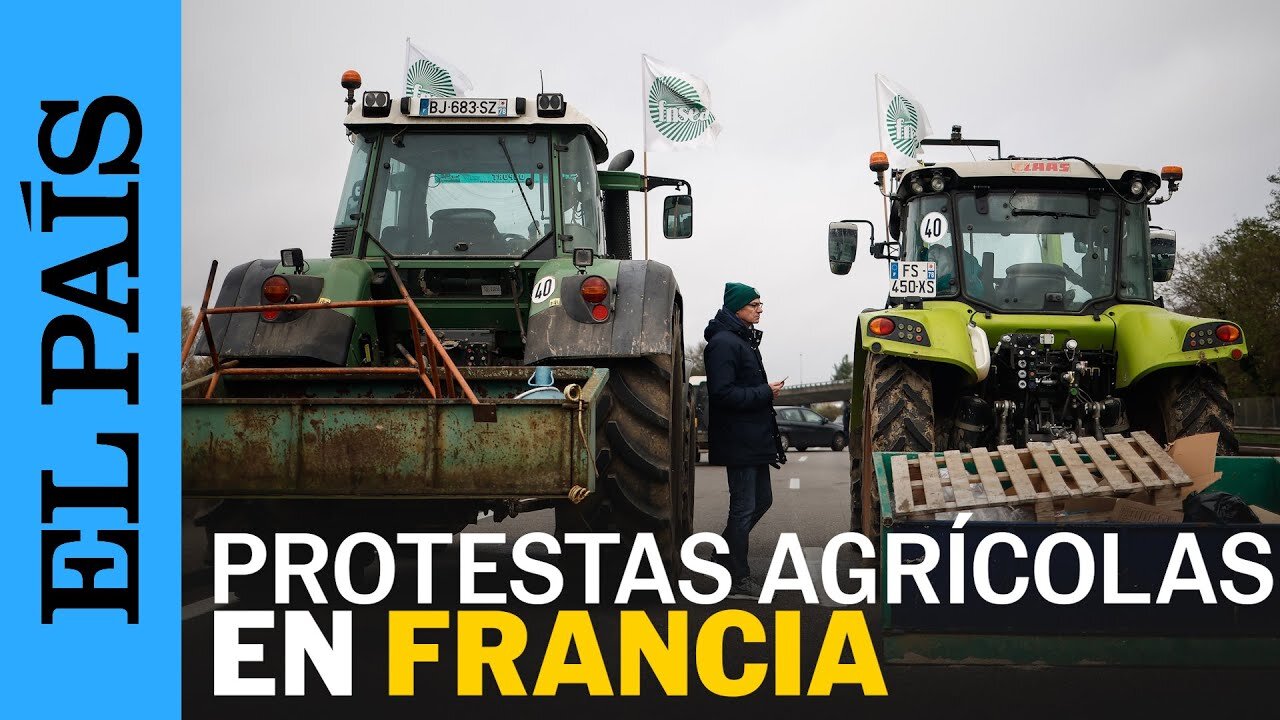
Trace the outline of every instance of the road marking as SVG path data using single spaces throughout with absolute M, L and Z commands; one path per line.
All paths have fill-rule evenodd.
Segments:
M 183 606 L 182 619 L 184 621 L 201 616 L 210 612 L 217 608 L 217 605 L 212 597 L 211 597 Z M 229 602 L 222 606 L 225 607 L 235 604 L 239 598 L 233 593 L 229 593 Z
M 803 462 L 807 461 L 808 457 L 807 455 L 803 455 L 798 458 L 798 462 Z
M 797 476 L 790 479 L 790 490 L 798 490 L 800 486 L 800 480 Z
M 821 575 L 821 568 L 823 548 L 819 547 L 802 547 L 811 578 L 814 584 L 815 590 L 819 598 L 819 604 L 826 607 L 844 607 L 832 599 L 826 594 Z

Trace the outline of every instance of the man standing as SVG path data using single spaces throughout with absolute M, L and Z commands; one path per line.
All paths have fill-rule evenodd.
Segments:
M 763 304 L 756 290 L 741 283 L 725 283 L 724 304 L 703 332 L 707 345 L 704 351 L 709 401 L 709 463 L 726 466 L 730 496 L 728 518 L 724 535 L 730 551 L 728 565 L 733 581 L 730 597 L 758 597 L 761 588 L 750 576 L 748 561 L 748 541 L 751 530 L 771 506 L 772 496 L 768 466 L 779 467 L 787 461 L 779 436 L 772 403 L 783 386 L 783 381 L 769 383 L 758 348 L 763 333 L 753 328 L 761 319 Z

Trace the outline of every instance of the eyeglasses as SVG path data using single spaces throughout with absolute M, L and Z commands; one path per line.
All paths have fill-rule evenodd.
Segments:
M 755 309 L 762 309 L 763 303 L 759 301 L 754 302 L 750 303 L 746 306 Z

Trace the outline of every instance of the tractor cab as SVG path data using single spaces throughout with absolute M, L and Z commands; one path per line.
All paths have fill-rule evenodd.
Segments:
M 983 312 L 1094 314 L 1115 303 L 1151 303 L 1155 302 L 1147 204 L 1160 186 L 1160 175 L 1115 165 L 1095 166 L 1079 159 L 1033 160 L 1014 159 L 949 164 L 910 170 L 904 174 L 891 203 L 890 235 L 896 242 L 896 260 L 933 263 L 936 283 L 932 297 L 960 300 Z M 1178 172 L 1165 168 L 1167 176 Z
M 335 223 L 334 255 L 461 260 L 500 259 L 548 260 L 580 249 L 602 257 L 612 254 L 605 241 L 601 186 L 596 166 L 609 158 L 604 136 L 592 122 L 557 95 L 541 94 L 536 108 L 521 97 L 484 99 L 402 98 L 398 113 L 380 101 L 372 106 L 368 92 L 360 111 L 353 111 L 345 121 L 353 148 Z

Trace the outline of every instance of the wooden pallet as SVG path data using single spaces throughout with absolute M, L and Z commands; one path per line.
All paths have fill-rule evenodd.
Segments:
M 901 454 L 891 457 L 893 516 L 904 519 L 927 519 L 940 512 L 1003 506 L 1034 505 L 1038 520 L 1051 520 L 1067 499 L 1095 497 L 1120 497 L 1149 492 L 1155 506 L 1181 510 L 1179 489 L 1193 481 L 1149 434 L 1138 430 L 1127 437 L 1117 434 L 1107 435 L 1103 441 L 1087 437 L 1074 444 L 1062 439 L 1050 443 L 1031 443 L 1024 449 L 1002 444 L 994 452 L 981 447 L 965 454 L 956 450 L 910 459 Z M 1005 469 L 997 472 L 993 460 L 1001 460 Z

